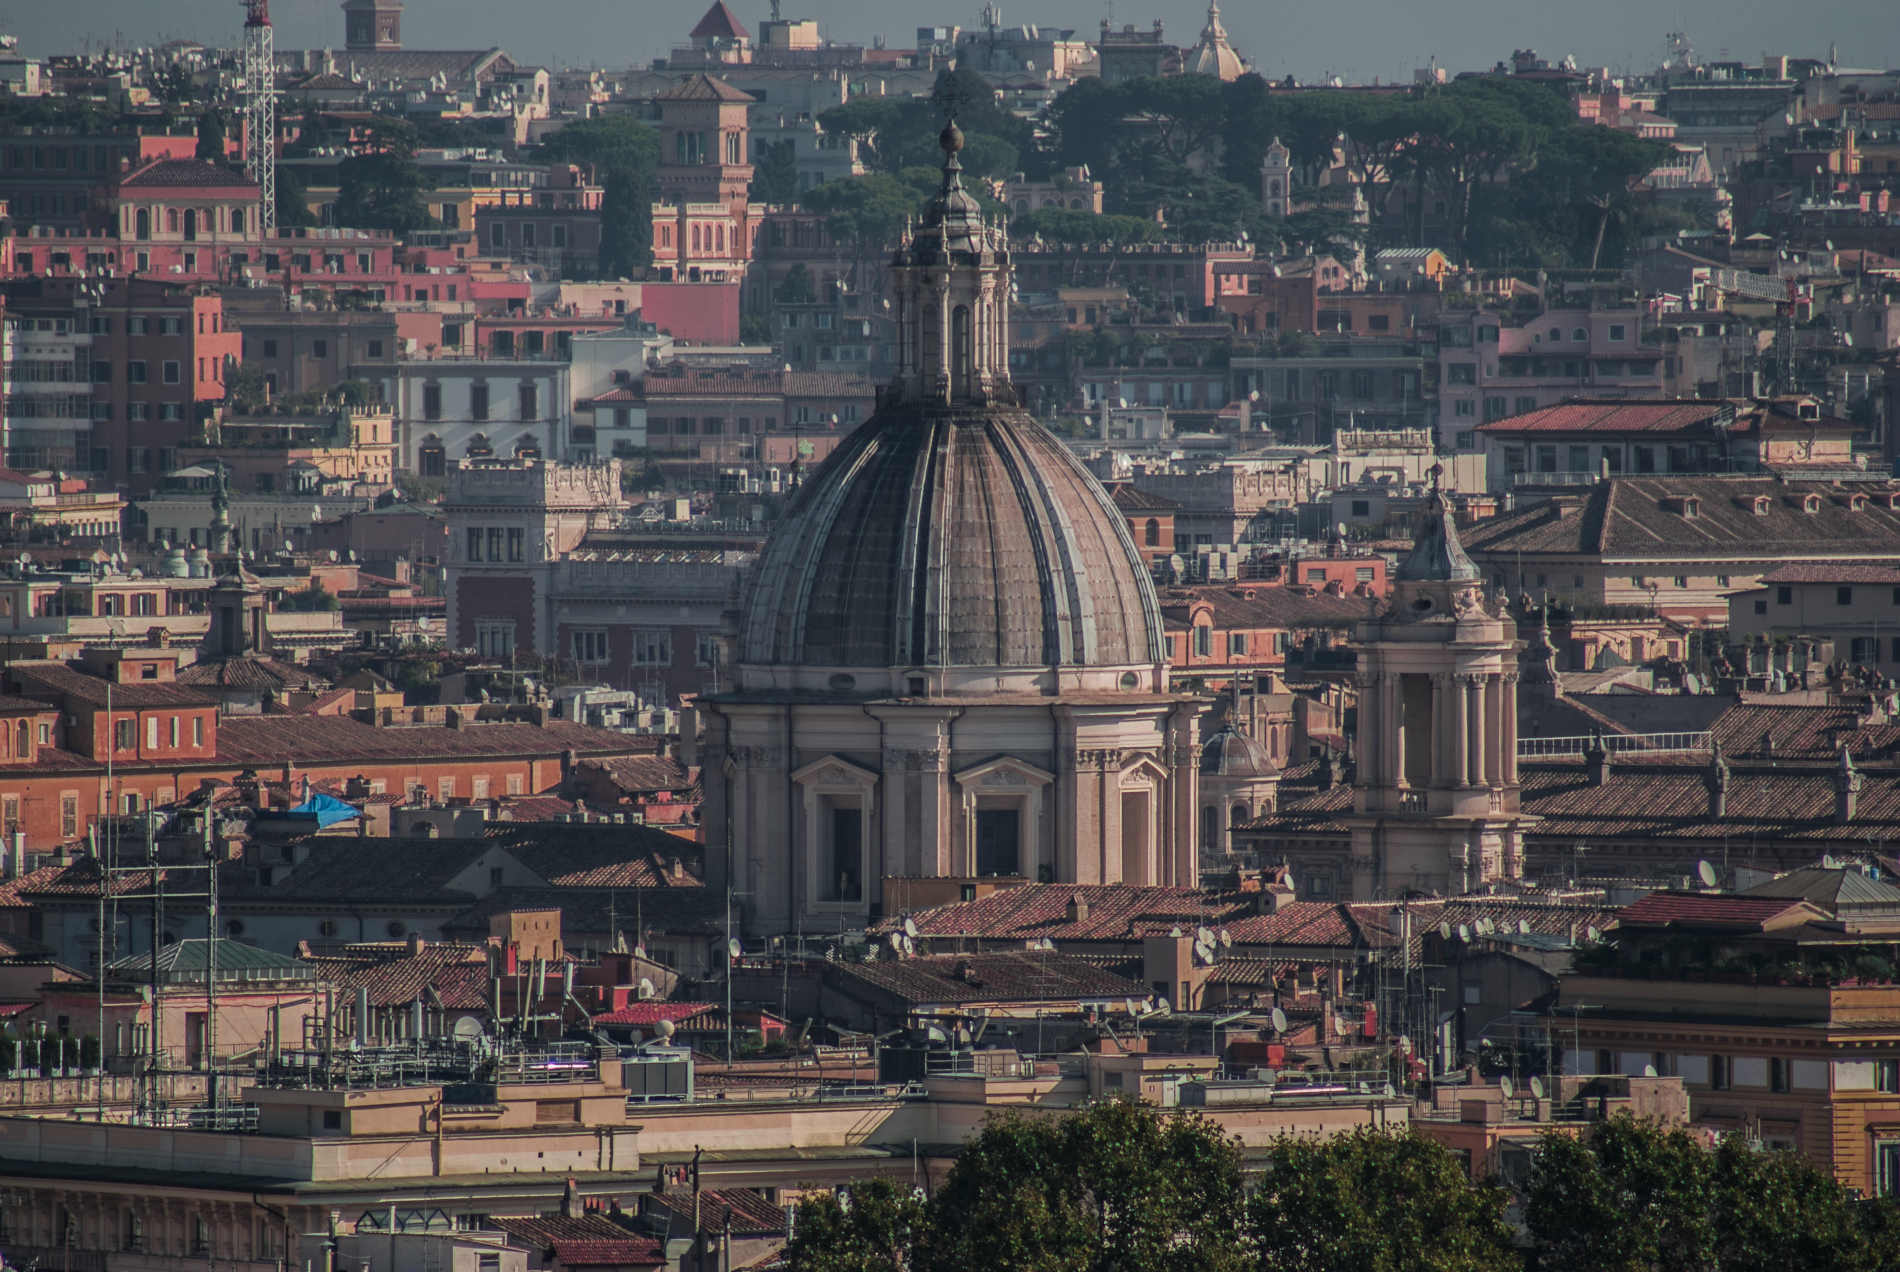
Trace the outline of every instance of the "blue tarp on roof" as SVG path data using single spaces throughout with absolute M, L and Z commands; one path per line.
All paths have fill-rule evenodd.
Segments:
M 287 810 L 294 815 L 315 816 L 320 829 L 340 822 L 357 818 L 362 814 L 360 809 L 330 795 L 319 792 L 313 794 L 302 803 Z

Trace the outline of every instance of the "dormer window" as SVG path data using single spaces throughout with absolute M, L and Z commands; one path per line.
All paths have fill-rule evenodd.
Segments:
M 1819 495 L 1811 493 L 1803 497 L 1802 502 L 1803 511 L 1809 515 L 1818 514 L 1821 509 L 1822 501 Z
M 1848 500 L 1848 505 L 1851 511 L 1862 512 L 1866 510 L 1868 505 L 1868 499 L 1863 493 L 1853 493 Z
M 1771 500 L 1768 496 L 1756 496 L 1753 502 L 1753 510 L 1755 515 L 1764 517 L 1770 514 Z

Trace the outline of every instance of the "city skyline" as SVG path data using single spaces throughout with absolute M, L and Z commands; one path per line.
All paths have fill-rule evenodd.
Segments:
M 1438 14 L 1384 0 L 1348 0 L 1313 12 L 1232 2 L 1223 9 L 1223 22 L 1243 56 L 1270 78 L 1404 81 L 1432 60 L 1452 71 L 1484 69 L 1519 48 L 1531 47 L 1553 61 L 1572 55 L 1584 66 L 1608 66 L 1614 72 L 1651 70 L 1662 61 L 1670 30 L 1686 31 L 1700 59 L 1754 62 L 1767 52 L 1820 57 L 1835 43 L 1845 64 L 1885 69 L 1900 56 L 1894 37 L 1869 34 L 1892 29 L 1883 0 L 1830 0 L 1798 10 L 1738 12 L 1709 0 L 1678 3 L 1671 14 L 1634 0 L 1612 0 L 1587 10 L 1530 11 L 1495 0 L 1458 0 Z M 409 0 L 404 19 L 405 43 L 418 49 L 500 45 L 528 62 L 613 67 L 645 64 L 683 41 L 694 15 L 677 9 L 647 15 L 617 0 L 563 0 L 561 21 L 496 0 L 473 0 L 452 6 L 436 0 Z M 17 10 L 9 29 L 28 52 L 43 55 L 105 45 L 141 47 L 181 38 L 235 46 L 242 13 L 234 0 L 184 0 L 160 8 L 132 0 L 89 0 L 76 20 L 70 10 Z M 900 0 L 872 7 L 861 0 L 801 0 L 782 7 L 787 17 L 815 17 L 825 38 L 840 42 L 909 47 L 920 24 L 976 26 L 983 5 Z M 1004 22 L 1070 26 L 1086 38 L 1106 15 L 1145 26 L 1158 17 L 1175 43 L 1191 43 L 1205 18 L 1201 0 L 1160 0 L 1137 9 L 1075 0 L 1038 0 L 1033 4 L 1001 6 Z M 281 0 L 273 14 L 280 48 L 340 47 L 341 17 L 331 0 Z M 769 12 L 765 0 L 739 0 L 733 11 L 751 29 Z

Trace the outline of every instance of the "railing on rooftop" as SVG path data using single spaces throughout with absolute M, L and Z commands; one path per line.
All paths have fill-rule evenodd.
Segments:
M 1571 486 L 1591 486 L 1602 480 L 1603 474 L 1595 471 L 1567 471 L 1521 472 L 1511 473 L 1512 485 L 1519 487 Z
M 1712 735 L 1708 731 L 1696 732 L 1661 732 L 1657 733 L 1585 735 L 1518 739 L 1518 759 L 1561 757 L 1582 755 L 1598 742 L 1607 754 L 1636 754 L 1697 753 L 1710 751 Z

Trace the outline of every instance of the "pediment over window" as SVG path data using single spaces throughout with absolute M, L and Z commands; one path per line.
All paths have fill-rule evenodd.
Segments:
M 791 775 L 793 782 L 809 786 L 847 786 L 862 787 L 875 785 L 879 778 L 878 773 L 839 756 L 827 755 L 794 771 Z
M 1053 780 L 1053 774 L 1018 758 L 1009 756 L 1000 756 L 955 773 L 954 779 L 960 787 L 971 788 L 991 787 L 1014 788 L 1045 786 Z

